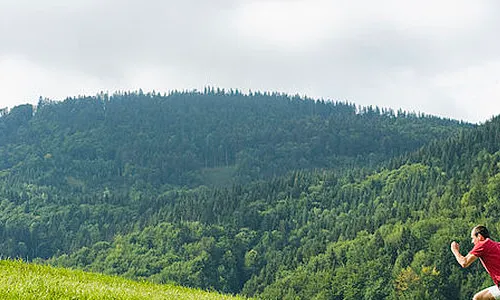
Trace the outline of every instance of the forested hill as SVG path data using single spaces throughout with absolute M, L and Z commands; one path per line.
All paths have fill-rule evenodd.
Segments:
M 51 185 L 69 184 L 90 186 L 116 184 L 132 184 L 139 180 L 156 185 L 195 186 L 246 182 L 284 174 L 289 171 L 303 169 L 341 169 L 356 166 L 371 167 L 377 163 L 405 152 L 414 150 L 434 139 L 442 140 L 471 125 L 452 120 L 374 107 L 357 108 L 352 103 L 318 101 L 279 94 L 255 93 L 244 95 L 236 91 L 225 92 L 220 90 L 207 89 L 204 93 L 194 92 L 176 92 L 165 95 L 138 92 L 67 99 L 60 103 L 41 99 L 36 107 L 29 105 L 19 106 L 0 117 L 0 169 L 16 177 L 20 181 Z
M 495 236 L 500 236 L 500 142 L 500 119 L 495 118 L 479 126 L 439 118 L 371 108 L 357 108 L 352 104 L 326 102 L 274 94 L 250 94 L 208 90 L 203 93 L 172 93 L 168 95 L 133 93 L 72 99 L 61 102 L 40 101 L 38 106 L 19 106 L 0 116 L 0 256 L 36 259 L 53 264 L 162 283 L 173 282 L 188 286 L 273 299 L 468 299 L 479 286 L 491 285 L 483 271 L 477 268 L 466 271 L 459 269 L 448 249 L 451 239 L 463 240 L 463 251 L 467 250 L 469 229 L 476 223 L 488 224 Z
M 461 241 L 464 254 L 470 249 L 469 236 L 471 227 L 478 223 L 487 224 L 497 239 L 500 235 L 500 119 L 496 118 L 476 129 L 399 159 L 393 168 L 370 173 L 360 171 L 340 176 L 334 172 L 297 172 L 271 180 L 226 188 L 200 188 L 188 190 L 173 190 L 162 193 L 152 188 L 142 199 L 147 204 L 137 222 L 137 229 L 108 241 L 97 242 L 67 255 L 53 257 L 51 263 L 136 278 L 146 278 L 155 282 L 173 281 L 186 285 L 254 295 L 261 299 L 470 299 L 475 292 L 492 284 L 486 273 L 480 266 L 464 270 L 459 267 L 449 249 L 451 240 Z M 453 167 L 448 161 L 453 156 Z

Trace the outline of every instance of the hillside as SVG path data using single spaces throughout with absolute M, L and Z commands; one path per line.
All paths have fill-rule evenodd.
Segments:
M 0 230 L 3 255 L 14 257 L 49 257 L 58 252 L 68 252 L 99 241 L 110 241 L 117 233 L 126 233 L 135 227 L 150 223 L 149 217 L 163 206 L 162 201 L 175 200 L 183 189 L 196 189 L 201 185 L 218 187 L 245 184 L 301 170 L 333 170 L 340 174 L 356 167 L 371 169 L 381 162 L 432 141 L 455 135 L 462 130 L 471 129 L 472 125 L 437 118 L 370 108 L 357 109 L 352 104 L 317 101 L 284 95 L 255 93 L 250 95 L 209 90 L 204 93 L 192 92 L 166 95 L 131 93 L 74 98 L 61 102 L 52 102 L 41 99 L 38 106 L 24 105 L 2 113 L 0 119 Z M 180 214 L 170 213 L 173 218 Z
M 0 298 L 5 300 L 16 299 L 32 300 L 49 299 L 132 299 L 136 300 L 143 299 L 165 300 L 170 299 L 180 300 L 185 299 L 204 299 L 208 300 L 233 299 L 243 299 L 245 298 L 225 295 L 214 292 L 207 292 L 193 289 L 189 289 L 167 284 L 163 285 L 157 285 L 145 282 L 137 282 L 117 277 L 88 273 L 76 270 L 70 270 L 26 263 L 19 261 L 0 260 Z
M 496 227 L 499 154 L 498 118 L 479 126 L 428 116 L 370 108 L 357 108 L 352 104 L 317 101 L 284 95 L 227 93 L 209 90 L 204 93 L 193 92 L 165 95 L 130 93 L 71 99 L 58 103 L 42 100 L 37 107 L 21 106 L 0 117 L 2 129 L 0 184 L 0 248 L 4 256 L 45 260 L 51 264 L 161 283 L 175 282 L 181 285 L 269 299 L 295 298 L 300 299 L 424 298 L 441 299 L 469 298 L 475 287 L 488 283 L 478 270 L 460 271 L 450 256 L 448 239 L 466 237 L 471 225 L 482 221 Z
M 154 185 L 196 186 L 241 183 L 282 175 L 289 171 L 309 169 L 343 169 L 361 165 L 369 167 L 400 154 L 414 150 L 435 139 L 443 139 L 473 126 L 452 120 L 370 107 L 358 108 L 353 104 L 321 101 L 278 94 L 260 94 L 243 95 L 238 92 L 206 91 L 205 93 L 191 92 L 164 95 L 136 93 L 117 94 L 110 96 L 104 94 L 93 97 L 70 98 L 62 102 L 53 102 L 41 99 L 37 107 L 29 105 L 18 106 L 0 118 L 0 169 L 21 181 L 64 188 L 68 185 L 73 188 L 82 188 L 90 186 L 128 185 L 141 181 Z
M 248 185 L 214 189 L 205 188 L 172 192 L 160 196 L 149 220 L 167 220 L 123 236 L 105 244 L 101 243 L 52 259 L 52 263 L 137 278 L 147 278 L 155 282 L 175 281 L 190 286 L 212 286 L 219 290 L 235 291 L 265 299 L 470 299 L 477 290 L 491 285 L 491 281 L 480 266 L 463 270 L 456 263 L 449 249 L 450 240 L 463 241 L 462 251 L 470 250 L 468 239 L 470 228 L 476 224 L 487 224 L 497 239 L 500 234 L 499 212 L 500 204 L 500 164 L 500 119 L 496 118 L 474 130 L 424 148 L 412 154 L 394 161 L 392 168 L 369 172 L 360 171 L 338 176 L 333 172 L 298 172 L 272 180 Z

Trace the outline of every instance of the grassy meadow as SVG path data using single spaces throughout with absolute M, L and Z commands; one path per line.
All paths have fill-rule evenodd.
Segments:
M 246 298 L 236 296 L 224 295 L 214 292 L 209 292 L 171 285 L 162 285 L 145 282 L 137 282 L 119 277 L 85 272 L 77 270 L 72 270 L 10 260 L 0 260 L 0 299 L 21 299 L 25 300 L 34 299 L 144 299 L 152 300 L 157 299 L 186 299 L 217 300 L 221 299 L 234 300 Z

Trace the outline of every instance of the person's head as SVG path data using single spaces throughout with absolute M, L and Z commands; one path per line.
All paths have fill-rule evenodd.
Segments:
M 472 243 L 475 244 L 480 241 L 482 241 L 488 238 L 490 238 L 490 235 L 488 230 L 485 226 L 481 225 L 477 225 L 479 226 L 476 226 L 472 229 L 471 234 Z

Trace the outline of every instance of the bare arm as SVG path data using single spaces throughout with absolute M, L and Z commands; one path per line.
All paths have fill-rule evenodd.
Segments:
M 470 254 L 470 253 L 465 256 L 461 255 L 460 252 L 460 248 L 459 244 L 454 241 L 451 244 L 451 250 L 455 257 L 458 263 L 464 268 L 466 268 L 472 264 L 477 258 L 475 255 Z

